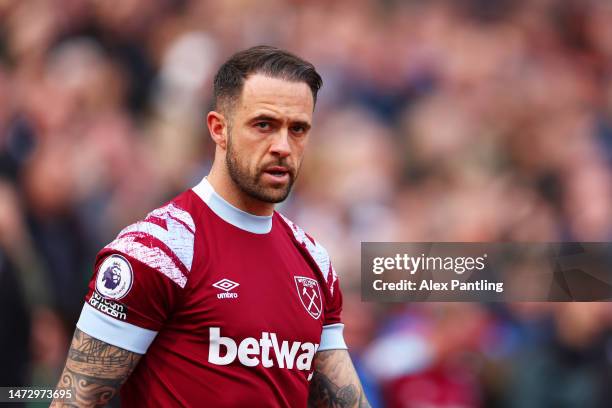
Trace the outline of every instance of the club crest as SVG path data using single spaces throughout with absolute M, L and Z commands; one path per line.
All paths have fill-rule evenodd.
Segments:
M 294 277 L 299 298 L 306 310 L 314 319 L 318 319 L 321 315 L 322 311 L 322 301 L 318 283 L 315 279 L 298 276 Z

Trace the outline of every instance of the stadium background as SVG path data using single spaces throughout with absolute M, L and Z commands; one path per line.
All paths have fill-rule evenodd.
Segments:
M 213 149 L 203 120 L 210 106 L 211 78 L 219 64 L 236 50 L 262 43 L 284 47 L 312 61 L 324 78 L 312 141 L 295 192 L 280 209 L 320 240 L 330 251 L 345 294 L 346 337 L 373 407 L 605 407 L 612 399 L 612 310 L 608 303 L 531 304 L 422 304 L 386 305 L 359 302 L 359 241 L 609 241 L 612 235 L 612 2 L 591 0 L 333 1 L 161 1 L 0 0 L 0 385 L 54 385 L 62 366 L 96 251 L 113 238 L 120 228 L 199 180 L 209 169 Z

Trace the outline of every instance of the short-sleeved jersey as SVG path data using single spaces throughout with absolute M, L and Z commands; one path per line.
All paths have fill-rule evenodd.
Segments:
M 337 277 L 325 249 L 296 225 L 277 212 L 270 216 L 255 216 L 233 207 L 215 192 L 205 178 L 200 184 L 147 215 L 145 219 L 122 230 L 117 238 L 99 252 L 83 310 L 77 326 L 80 330 L 104 342 L 144 355 L 121 391 L 122 406 L 305 407 L 316 351 L 345 348 L 340 317 L 342 300 Z

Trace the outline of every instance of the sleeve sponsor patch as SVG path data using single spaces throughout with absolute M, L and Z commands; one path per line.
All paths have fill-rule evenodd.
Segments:
M 133 279 L 133 273 L 132 268 L 127 259 L 122 256 L 114 254 L 107 257 L 101 264 L 98 270 L 96 278 L 96 291 L 105 298 L 110 299 L 120 299 L 126 296 L 132 287 Z
M 98 293 L 94 291 L 88 302 L 89 304 L 97 310 L 111 317 L 121 320 L 127 320 L 127 307 L 120 303 L 105 299 Z

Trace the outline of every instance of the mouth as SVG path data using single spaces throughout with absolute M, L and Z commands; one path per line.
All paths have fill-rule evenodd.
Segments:
M 288 181 L 290 176 L 290 172 L 287 167 L 279 166 L 273 166 L 264 170 L 263 173 L 269 177 L 272 181 L 279 182 L 284 182 Z

